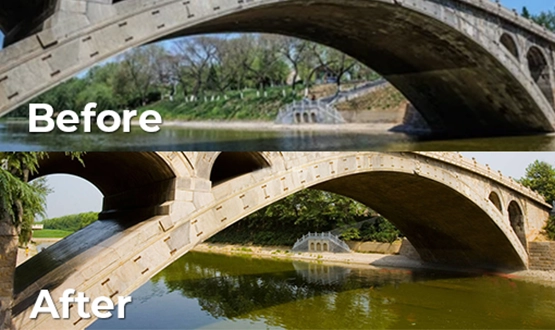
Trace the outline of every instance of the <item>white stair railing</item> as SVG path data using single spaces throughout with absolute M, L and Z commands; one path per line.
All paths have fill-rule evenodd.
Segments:
M 334 243 L 340 247 L 348 251 L 350 251 L 350 247 L 343 241 L 337 236 L 332 234 L 333 233 L 327 232 L 329 233 L 309 233 L 303 236 L 297 240 L 293 247 L 293 251 L 294 250 L 307 241 L 311 239 L 327 239 Z

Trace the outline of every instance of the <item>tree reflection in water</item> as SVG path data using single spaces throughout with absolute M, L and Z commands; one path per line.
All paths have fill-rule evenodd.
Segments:
M 230 263 L 228 256 L 200 254 L 193 253 L 176 262 L 152 280 L 156 282 L 163 281 L 170 292 L 179 291 L 184 297 L 197 299 L 201 308 L 216 318 L 264 320 L 268 325 L 289 328 L 344 328 L 346 320 L 357 318 L 356 328 L 383 328 L 395 321 L 394 315 L 383 309 L 389 301 L 375 294 L 377 288 L 384 285 L 412 281 L 412 273 L 405 271 L 393 271 L 384 276 L 384 271 L 378 270 L 369 273 L 367 269 L 362 272 L 341 267 L 295 262 L 280 262 L 257 259 L 242 258 Z M 295 309 L 294 313 L 288 308 L 273 309 L 272 307 L 289 304 Z M 357 290 L 356 294 L 342 295 L 338 293 Z M 361 276 L 367 277 L 368 281 L 359 281 Z M 314 320 L 318 320 L 318 324 L 314 324 Z
M 115 327 L 120 328 L 134 328 L 151 325 L 145 321 L 155 317 L 156 326 L 173 328 L 197 326 L 221 327 L 240 326 L 275 327 L 288 329 L 363 328 L 555 328 L 555 290 L 535 284 L 515 281 L 508 278 L 424 270 L 415 271 L 388 269 L 372 269 L 350 265 L 345 267 L 196 253 L 190 253 L 167 268 L 153 279 L 154 284 L 144 286 L 145 299 L 130 307 L 142 312 L 141 318 L 109 323 L 96 322 L 93 328 Z M 154 310 L 158 311 L 157 315 L 150 314 Z M 156 318 L 159 313 L 165 316 Z M 160 294 L 159 298 L 151 299 Z

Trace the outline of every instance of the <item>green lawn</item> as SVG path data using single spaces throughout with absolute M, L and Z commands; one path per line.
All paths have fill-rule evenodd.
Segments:
M 73 233 L 69 231 L 57 230 L 37 230 L 33 232 L 33 238 L 64 238 L 72 234 Z

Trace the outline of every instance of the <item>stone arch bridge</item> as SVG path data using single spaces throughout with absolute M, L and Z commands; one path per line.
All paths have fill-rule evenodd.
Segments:
M 13 314 L 16 327 L 20 329 L 83 328 L 94 320 L 78 319 L 76 313 L 68 321 L 55 321 L 43 315 L 32 321 L 29 316 L 40 289 L 49 289 L 54 297 L 61 296 L 65 289 L 72 288 L 91 297 L 129 295 L 156 274 L 205 240 L 248 215 L 285 197 L 307 188 L 321 189 L 354 198 L 383 214 L 405 234 L 425 261 L 458 267 L 510 270 L 528 268 L 527 245 L 538 236 L 548 217 L 550 208 L 540 196 L 499 173 L 455 153 L 392 153 L 358 152 L 329 153 L 227 152 L 223 153 L 89 153 L 84 156 L 86 167 L 62 154 L 52 154 L 40 164 L 40 175 L 60 173 L 72 174 L 88 180 L 99 188 L 105 196 L 101 220 L 63 240 L 17 268 Z
M 165 38 L 203 33 L 222 32 L 263 32 L 283 34 L 307 39 L 337 48 L 375 69 L 402 92 L 423 115 L 432 129 L 439 133 L 461 136 L 476 135 L 500 135 L 551 132 L 555 131 L 554 54 L 555 35 L 491 0 L 191 0 L 19 0 L 0 3 L 0 29 L 6 34 L 5 47 L 0 53 L 0 116 L 87 68 L 134 47 Z

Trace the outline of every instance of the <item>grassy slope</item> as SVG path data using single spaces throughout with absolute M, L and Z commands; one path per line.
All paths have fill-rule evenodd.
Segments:
M 239 91 L 226 92 L 227 101 L 222 94 L 219 100 L 210 101 L 212 97 L 208 95 L 208 101 L 200 100 L 193 102 L 184 102 L 181 97 L 175 101 L 163 100 L 138 109 L 140 112 L 148 110 L 157 110 L 165 120 L 174 120 L 197 121 L 207 120 L 226 121 L 274 121 L 280 109 L 294 101 L 302 99 L 303 95 L 302 90 L 298 90 L 295 95 L 291 95 L 291 89 L 279 87 L 267 89 L 267 97 L 257 95 L 255 90 L 245 91 L 243 100 Z M 396 111 L 407 102 L 401 93 L 391 86 L 384 89 L 344 103 L 337 105 L 339 111 L 354 110 Z M 319 98 L 335 93 L 335 85 L 322 85 L 311 88 L 310 95 L 315 95 Z M 284 98 L 283 94 L 284 89 L 287 94 Z
M 401 106 L 405 106 L 408 102 L 404 96 L 396 89 L 392 86 L 388 86 L 383 89 L 377 91 L 349 101 L 341 103 L 336 106 L 338 110 L 342 111 L 357 110 L 388 111 L 397 111 Z
M 203 97 L 201 100 L 193 102 L 185 102 L 181 99 L 173 102 L 166 100 L 155 103 L 139 109 L 139 111 L 152 110 L 156 110 L 167 120 L 177 119 L 184 120 L 256 120 L 273 121 L 282 107 L 301 98 L 297 95 L 290 95 L 290 89 L 285 89 L 287 97 L 283 97 L 283 88 L 274 88 L 268 90 L 265 97 L 262 92 L 258 97 L 256 91 L 246 91 L 242 100 L 240 92 L 229 92 L 226 94 L 228 98 L 227 101 L 222 95 L 219 100 L 211 101 L 211 96 L 206 103 Z
M 51 230 L 45 229 L 47 230 L 37 230 L 33 232 L 33 238 L 63 238 L 72 234 L 73 233 L 69 231 L 57 230 Z

